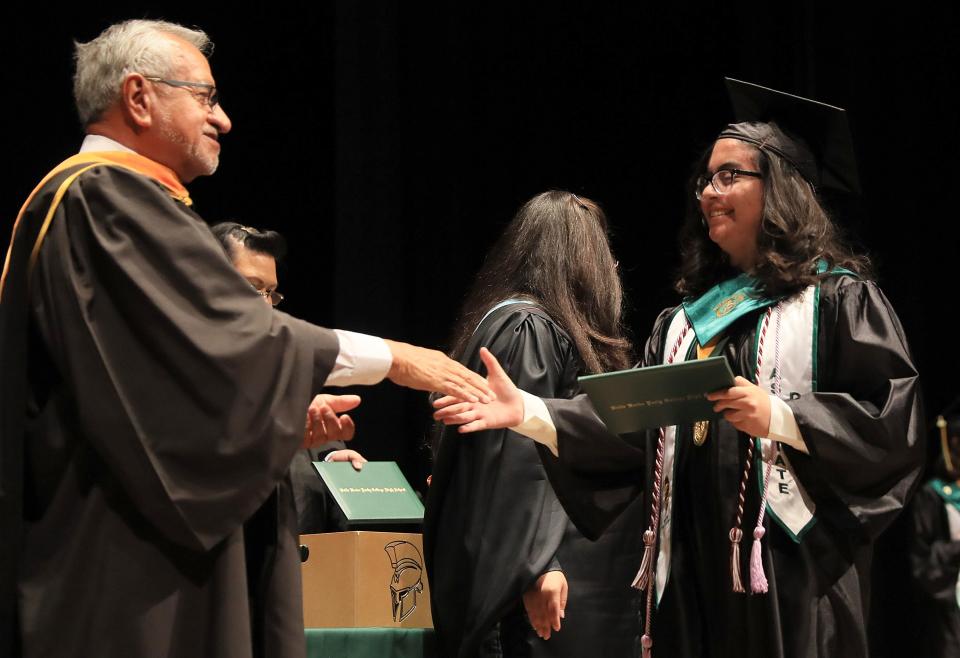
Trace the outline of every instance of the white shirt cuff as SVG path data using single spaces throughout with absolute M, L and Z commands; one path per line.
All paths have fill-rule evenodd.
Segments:
M 392 364 L 392 353 L 384 341 L 378 337 L 343 330 L 335 329 L 339 342 L 339 350 L 334 367 L 328 376 L 325 385 L 332 386 L 371 385 L 380 382 L 385 378 Z
M 547 447 L 554 456 L 558 456 L 557 439 L 557 431 L 547 408 L 542 399 L 520 390 L 524 405 L 524 418 L 522 423 L 510 429 Z
M 771 407 L 770 428 L 768 438 L 784 443 L 808 455 L 809 451 L 803 439 L 792 410 L 787 403 L 778 397 L 770 394 Z

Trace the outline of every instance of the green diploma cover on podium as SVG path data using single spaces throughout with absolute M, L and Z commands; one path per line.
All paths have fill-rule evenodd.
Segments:
M 608 429 L 616 434 L 625 434 L 664 426 L 679 425 L 717 418 L 718 414 L 713 411 L 713 403 L 704 398 L 707 393 L 733 386 L 734 377 L 725 357 L 720 356 L 668 365 L 660 365 L 581 377 L 579 383 Z
M 424 511 L 423 505 L 395 462 L 366 462 L 361 471 L 356 471 L 349 462 L 313 462 L 314 466 L 344 514 L 350 526 L 377 524 L 397 524 L 422 523 Z

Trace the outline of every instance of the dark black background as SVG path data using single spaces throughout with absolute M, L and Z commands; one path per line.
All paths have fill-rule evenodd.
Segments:
M 898 311 L 921 368 L 929 416 L 957 394 L 955 282 L 960 249 L 957 208 L 958 104 L 958 10 L 950 2 L 933 9 L 905 3 L 890 11 L 853 12 L 832 2 L 778 3 L 538 4 L 427 4 L 418 2 L 341 0 L 333 2 L 190 7 L 109 3 L 68 9 L 6 9 L 3 75 L 7 159 L 0 208 L 6 233 L 24 197 L 50 167 L 76 151 L 82 138 L 70 93 L 72 39 L 89 40 L 114 21 L 132 17 L 164 18 L 205 28 L 217 45 L 211 64 L 234 128 L 222 141 L 221 167 L 214 177 L 190 185 L 197 209 L 211 223 L 228 219 L 285 233 L 292 245 L 281 279 L 285 310 L 313 322 L 442 347 L 471 278 L 500 230 L 523 200 L 550 187 L 569 189 L 602 202 L 613 224 L 613 244 L 629 294 L 628 322 L 641 346 L 658 310 L 677 301 L 669 286 L 676 259 L 675 236 L 684 205 L 683 185 L 695 157 L 731 117 L 721 78 L 729 75 L 845 107 L 849 110 L 865 194 L 837 213 L 878 263 L 880 284 Z M 422 445 L 429 423 L 425 397 L 384 384 L 364 391 L 355 446 L 371 459 L 397 459 L 419 488 L 429 468 Z M 897 649 L 906 633 L 891 629 L 876 655 Z

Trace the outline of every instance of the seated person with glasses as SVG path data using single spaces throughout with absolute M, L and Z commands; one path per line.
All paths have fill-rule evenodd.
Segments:
M 305 426 L 305 443 L 315 445 L 324 439 L 330 440 L 319 448 L 300 450 L 295 454 L 290 471 L 298 517 L 299 532 L 303 534 L 346 530 L 345 519 L 311 465 L 312 461 L 349 461 L 359 471 L 367 460 L 357 451 L 346 449 L 344 442 L 353 438 L 355 427 L 351 418 L 346 414 L 336 415 L 359 406 L 360 397 L 355 395 L 337 395 L 321 394 L 316 396 L 309 406 Z M 285 298 L 278 290 L 277 264 L 286 256 L 286 241 L 282 235 L 272 230 L 263 231 L 233 222 L 223 222 L 213 226 L 211 230 L 238 271 L 265 301 L 275 307 Z

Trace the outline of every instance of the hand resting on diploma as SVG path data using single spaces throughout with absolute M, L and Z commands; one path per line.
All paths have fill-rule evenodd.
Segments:
M 359 452 L 349 449 L 343 449 L 330 452 L 326 457 L 324 461 L 333 462 L 345 462 L 349 461 L 356 471 L 362 470 L 363 464 L 368 462 Z
M 480 349 L 480 355 L 488 373 L 486 382 L 496 398 L 489 403 L 465 402 L 455 397 L 445 396 L 435 401 L 433 405 L 437 410 L 434 414 L 435 419 L 447 425 L 462 425 L 458 430 L 461 434 L 490 429 L 498 429 L 514 427 L 524 421 L 524 405 L 521 393 L 506 374 L 494 356 L 485 347 Z

